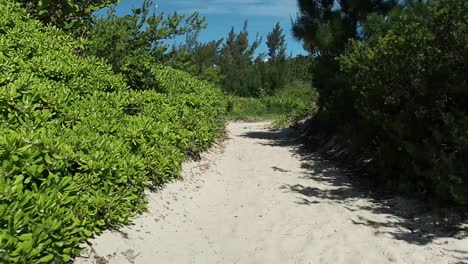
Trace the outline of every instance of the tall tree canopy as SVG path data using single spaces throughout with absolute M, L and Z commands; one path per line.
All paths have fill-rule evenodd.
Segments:
M 349 90 L 343 89 L 346 85 L 346 81 L 341 77 L 338 61 L 335 59 L 344 52 L 348 44 L 350 39 L 360 39 L 366 36 L 363 25 L 370 14 L 386 14 L 397 4 L 397 0 L 298 0 L 299 12 L 298 16 L 293 22 L 292 32 L 296 38 L 303 41 L 304 47 L 316 58 L 316 62 L 313 68 L 314 84 L 317 89 L 320 93 L 320 100 L 321 112 L 330 115 L 339 120 L 348 120 L 353 113 L 347 109 L 352 108 L 353 100 Z
M 266 44 L 268 48 L 268 55 L 273 62 L 277 59 L 284 59 L 286 56 L 286 45 L 285 36 L 282 28 L 281 27 L 279 22 L 278 21 L 272 31 L 273 32 L 268 33 L 267 37 L 267 41 Z
M 257 94 L 259 89 L 261 86 L 261 79 L 256 70 L 253 64 L 255 52 L 261 43 L 261 39 L 257 36 L 253 42 L 249 44 L 248 24 L 246 20 L 242 29 L 239 33 L 236 33 L 233 26 L 229 33 L 223 46 L 220 53 L 220 64 L 222 72 L 225 77 L 223 85 L 226 91 L 242 96 L 253 96 Z
M 386 14 L 397 4 L 398 0 L 298 0 L 299 13 L 295 21 L 293 21 L 293 33 L 296 38 L 304 41 L 304 47 L 312 53 L 336 53 L 342 52 L 349 38 L 358 38 L 360 34 L 360 30 L 362 23 L 370 13 Z
M 268 49 L 268 61 L 262 62 L 262 85 L 265 93 L 272 94 L 284 86 L 287 80 L 289 74 L 287 57 L 286 54 L 286 45 L 285 36 L 283 30 L 280 25 L 280 23 L 276 23 L 271 32 L 267 33 L 267 40 L 266 44 Z

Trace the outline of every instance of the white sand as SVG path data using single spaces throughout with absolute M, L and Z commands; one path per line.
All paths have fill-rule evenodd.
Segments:
M 149 194 L 149 211 L 136 219 L 134 225 L 122 228 L 119 232 L 107 232 L 90 241 L 91 245 L 75 263 L 134 263 L 138 264 L 167 263 L 197 263 L 201 264 L 222 263 L 451 263 L 468 263 L 468 238 L 442 233 L 424 224 L 425 218 L 414 213 L 412 208 L 407 201 L 397 198 L 380 202 L 372 201 L 350 185 L 349 178 L 328 163 L 320 160 L 313 154 L 297 154 L 297 146 L 284 141 L 286 133 L 267 130 L 267 123 L 231 123 L 228 127 L 229 138 L 223 147 L 214 148 L 205 154 L 200 162 L 185 162 L 183 175 L 185 180 L 172 183 L 159 192 Z

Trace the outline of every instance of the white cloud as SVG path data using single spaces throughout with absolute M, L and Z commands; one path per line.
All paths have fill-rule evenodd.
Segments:
M 181 12 L 192 12 L 197 11 L 202 14 L 229 14 L 246 15 L 259 16 L 282 17 L 288 17 L 292 16 L 294 17 L 297 11 L 297 7 L 296 0 L 221 0 L 207 0 L 203 1 L 199 0 L 190 1 L 186 0 L 174 0 L 169 2 Z

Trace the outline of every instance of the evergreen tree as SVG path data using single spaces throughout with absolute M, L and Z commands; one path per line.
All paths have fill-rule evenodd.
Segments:
M 248 37 L 249 35 L 247 30 L 248 24 L 245 20 L 243 28 L 239 33 L 235 33 L 234 27 L 232 27 L 220 52 L 220 64 L 222 73 L 225 77 L 223 84 L 224 89 L 228 92 L 241 96 L 257 96 L 260 92 L 262 84 L 261 79 L 254 64 L 254 55 L 261 42 L 261 38 L 257 37 L 250 45 Z
M 283 87 L 287 81 L 288 71 L 286 52 L 286 45 L 285 36 L 279 22 L 276 24 L 270 33 L 267 34 L 267 40 L 266 44 L 268 49 L 268 53 L 269 59 L 264 68 L 263 75 L 263 88 L 266 94 L 272 94 Z
M 273 29 L 272 32 L 268 33 L 267 37 L 267 41 L 266 44 L 268 48 L 268 55 L 272 61 L 276 61 L 278 59 L 280 60 L 285 59 L 286 55 L 286 45 L 285 36 L 279 22 L 278 22 Z
M 293 32 L 296 38 L 304 41 L 304 47 L 312 53 L 317 53 L 321 55 L 328 54 L 336 54 L 343 51 L 349 39 L 360 37 L 361 33 L 359 29 L 370 13 L 386 14 L 397 4 L 398 0 L 297 0 L 300 12 L 293 24 Z
M 200 43 L 198 40 L 199 31 L 195 31 L 187 34 L 185 44 L 174 45 L 168 57 L 170 58 L 168 64 L 173 67 L 190 73 L 196 77 L 216 84 L 221 85 L 223 77 L 221 74 L 221 70 L 219 66 L 218 68 L 219 54 L 223 40 L 224 39 L 215 40 L 205 43 Z
M 293 33 L 296 38 L 303 41 L 304 47 L 315 57 L 316 63 L 313 68 L 314 84 L 320 94 L 320 99 L 321 113 L 325 113 L 337 120 L 349 120 L 353 115 L 353 99 L 348 89 L 343 88 L 347 86 L 346 79 L 341 77 L 339 65 L 336 58 L 344 52 L 349 40 L 354 39 L 363 39 L 366 35 L 362 27 L 368 16 L 375 13 L 380 14 L 387 14 L 393 7 L 397 5 L 398 0 L 298 0 L 299 13 L 295 21 L 293 21 Z

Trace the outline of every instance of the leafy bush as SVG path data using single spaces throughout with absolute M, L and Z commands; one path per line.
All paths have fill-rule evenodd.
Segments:
M 59 263 L 68 262 L 79 253 L 79 243 L 104 229 L 127 223 L 132 216 L 143 211 L 145 204 L 144 189 L 150 185 L 159 185 L 179 175 L 180 164 L 186 154 L 195 155 L 207 147 L 221 131 L 224 124 L 225 100 L 220 89 L 195 79 L 184 73 L 165 67 L 154 67 L 153 73 L 158 85 L 155 90 L 138 91 L 130 89 L 122 76 L 113 74 L 111 67 L 94 57 L 81 58 L 75 53 L 83 45 L 55 28 L 47 28 L 29 17 L 23 9 L 10 1 L 0 0 L 0 263 Z
M 466 76 L 466 52 L 468 45 L 467 2 L 460 0 L 441 0 L 411 8 L 383 22 L 384 27 L 380 26 L 381 36 L 374 36 L 370 41 L 354 44 L 349 52 L 340 58 L 341 67 L 350 83 L 348 93 L 352 95 L 356 118 L 350 125 L 356 133 L 355 142 L 367 142 L 363 148 L 367 155 L 374 158 L 373 169 L 379 180 L 396 186 L 405 191 L 416 191 L 439 201 L 452 200 L 461 204 L 468 204 L 468 167 L 465 162 L 468 155 L 468 109 L 466 103 L 468 99 L 468 90 Z

